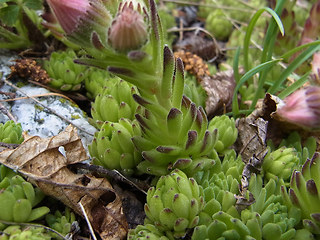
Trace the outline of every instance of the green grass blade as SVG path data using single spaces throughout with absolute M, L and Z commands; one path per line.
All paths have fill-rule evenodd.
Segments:
M 239 114 L 239 108 L 238 103 L 237 94 L 241 86 L 249 79 L 254 75 L 257 73 L 270 68 L 272 66 L 281 60 L 282 59 L 275 59 L 277 60 L 272 60 L 261 64 L 252 69 L 243 75 L 240 79 L 234 90 L 232 106 L 233 115 L 236 116 Z
M 292 72 L 294 72 L 298 67 L 315 53 L 315 52 L 320 50 L 320 45 L 316 45 L 310 47 L 299 55 L 296 59 L 292 61 L 292 62 L 282 73 L 279 77 L 279 78 L 274 84 L 274 85 L 269 88 L 268 92 L 272 94 L 274 94 Z
M 269 26 L 267 30 L 263 46 L 262 56 L 261 57 L 261 63 L 265 62 L 270 60 L 272 56 L 274 44 L 277 34 L 278 29 L 275 21 L 273 17 L 269 23 Z M 286 0 L 278 0 L 275 7 L 274 11 L 277 15 L 281 15 L 282 10 Z
M 281 56 L 281 58 L 286 59 L 290 57 L 296 53 L 306 48 L 311 46 L 320 45 L 320 40 L 316 40 L 318 41 L 315 41 L 302 45 L 296 47 L 290 50 L 286 53 Z
M 311 71 L 309 71 L 302 76 L 302 77 L 286 88 L 280 93 L 279 92 L 278 97 L 282 99 L 286 97 L 301 87 L 308 81 L 308 77 Z
M 255 25 L 262 13 L 267 11 L 273 18 L 277 24 L 280 31 L 283 36 L 284 34 L 284 28 L 280 18 L 279 17 L 275 11 L 270 8 L 266 7 L 259 9 L 253 16 L 247 28 L 246 34 L 245 35 L 243 48 L 244 56 L 244 65 L 245 71 L 248 71 L 250 67 L 249 64 L 249 51 L 250 39 Z
M 235 54 L 234 58 L 233 65 L 234 76 L 236 84 L 238 83 L 240 79 L 239 70 L 239 59 L 240 51 L 240 47 L 238 47 Z

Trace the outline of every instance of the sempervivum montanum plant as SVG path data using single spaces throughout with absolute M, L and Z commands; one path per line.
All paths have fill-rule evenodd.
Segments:
M 62 52 L 53 52 L 50 57 L 50 59 L 44 62 L 44 68 L 47 72 L 51 79 L 50 84 L 53 87 L 65 91 L 76 91 L 80 89 L 81 85 L 85 78 L 85 71 L 87 67 L 77 64 L 73 62 L 75 58 L 77 58 L 76 54 L 72 49 Z
M 54 214 L 47 214 L 45 217 L 45 219 L 47 223 L 50 227 L 51 228 L 62 234 L 64 236 L 70 233 L 71 229 L 72 223 L 76 221 L 76 217 L 74 213 L 67 207 L 66 206 L 64 213 L 63 213 L 57 209 Z
M 98 123 L 107 121 L 114 122 L 118 122 L 119 119 L 124 118 L 134 120 L 134 116 L 136 112 L 138 105 L 131 96 L 137 93 L 137 89 L 129 83 L 122 80 L 118 78 L 114 78 L 113 81 L 108 81 L 103 89 L 96 97 L 91 109 L 92 118 Z M 106 112 L 106 107 L 109 109 Z
M 201 189 L 193 178 L 188 178 L 181 170 L 175 169 L 169 175 L 161 176 L 156 185 L 148 190 L 147 198 L 147 202 L 145 205 L 145 212 L 147 217 L 145 221 L 146 224 L 150 223 L 156 226 L 161 231 L 165 233 L 170 239 L 184 237 L 188 228 L 193 228 L 199 223 L 199 217 L 198 215 L 202 209 L 204 204 L 204 200 L 202 194 Z
M 219 130 L 218 131 L 218 138 L 214 146 L 214 147 L 219 154 L 224 154 L 228 149 L 236 140 L 238 135 L 238 131 L 235 125 L 235 122 L 233 118 L 229 118 L 228 116 L 224 115 L 220 116 L 216 116 L 211 120 L 210 120 L 208 128 L 211 132 L 215 129 Z
M 175 168 L 183 169 L 190 175 L 197 171 L 210 168 L 215 162 L 207 156 L 212 153 L 216 138 L 216 131 L 207 131 L 208 120 L 202 107 L 198 107 L 187 98 L 183 96 L 184 81 L 183 66 L 181 59 L 175 60 L 171 50 L 163 42 L 163 35 L 160 21 L 154 0 L 148 2 L 129 1 L 123 1 L 119 5 L 114 1 L 103 2 L 98 0 L 92 0 L 81 12 L 74 10 L 74 6 L 65 1 L 58 2 L 51 0 L 49 4 L 53 9 L 64 7 L 76 12 L 77 17 L 70 20 L 75 21 L 74 28 L 65 30 L 70 39 L 78 38 L 77 42 L 94 58 L 81 59 L 77 62 L 107 69 L 124 80 L 133 84 L 137 87 L 139 94 L 134 94 L 134 99 L 146 110 L 141 114 L 135 114 L 143 132 L 142 136 L 134 136 L 133 141 L 135 145 L 142 153 L 144 160 L 137 166 L 140 171 L 156 175 L 165 175 Z M 60 12 L 57 17 L 63 28 L 67 17 Z M 94 6 L 104 4 L 103 9 L 97 10 Z M 126 35 L 126 31 L 133 34 L 129 39 Z
M 283 179 L 285 182 L 289 182 L 290 180 L 291 175 L 294 169 L 297 169 L 299 164 L 299 158 L 297 157 L 297 153 L 295 149 L 293 148 L 288 148 L 282 147 L 274 151 L 269 151 L 267 155 L 265 157 L 263 161 L 262 167 L 264 172 L 264 175 L 266 179 L 271 179 L 272 177 L 275 181 L 279 178 Z
M 141 131 L 138 124 L 132 122 L 128 119 L 121 118 L 118 123 L 106 122 L 101 126 L 101 130 L 95 133 L 94 139 L 89 147 L 89 152 L 93 159 L 94 164 L 106 167 L 104 168 L 121 170 L 123 173 L 130 174 L 136 172 L 136 167 L 141 160 L 142 159 L 141 154 L 134 146 L 131 140 L 132 137 L 141 135 Z
M 30 222 L 40 218 L 46 215 L 50 210 L 49 208 L 44 206 L 40 207 L 34 208 L 43 199 L 44 195 L 38 188 L 34 188 L 31 183 L 26 181 L 19 175 L 13 174 L 12 170 L 5 168 L 1 165 L 1 180 L 0 185 L 1 189 L 0 194 L 0 220 L 12 222 Z
M 22 128 L 20 123 L 17 124 L 13 122 L 15 121 L 10 120 L 3 124 L 2 122 L 0 125 L 0 142 L 15 144 L 19 144 L 23 142 Z
M 301 216 L 304 228 L 315 234 L 320 235 L 320 199 L 319 195 L 320 189 L 320 157 L 319 153 L 315 153 L 312 159 L 307 159 L 303 166 L 301 171 L 294 171 L 291 178 L 290 187 L 288 191 L 282 185 L 281 192 L 286 205 L 290 208 L 298 207 L 301 211 Z

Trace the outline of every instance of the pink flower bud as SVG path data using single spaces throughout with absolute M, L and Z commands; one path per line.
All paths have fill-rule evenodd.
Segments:
M 112 4 L 117 4 L 117 1 L 113 0 L 114 1 L 108 0 L 108 4 L 104 4 L 104 0 L 47 0 L 50 7 L 60 25 L 66 34 L 67 38 L 78 45 L 88 47 L 92 47 L 92 37 L 94 33 L 96 37 L 103 45 L 107 43 L 107 33 L 111 23 L 112 17 L 106 6 L 113 7 Z
M 79 23 L 80 19 L 86 16 L 87 12 L 90 7 L 90 4 L 88 0 L 47 0 L 48 3 L 51 8 L 64 31 L 68 34 L 72 33 L 77 27 Z
M 312 129 L 320 127 L 320 87 L 314 86 L 310 86 L 299 90 L 293 93 L 284 99 L 284 106 L 278 106 L 276 113 L 277 116 L 286 121 L 305 128 L 310 128 Z
M 135 10 L 132 2 L 130 0 L 129 4 L 127 1 L 123 6 L 120 6 L 118 14 L 115 18 L 109 30 L 108 36 L 110 45 L 115 49 L 122 52 L 126 51 L 133 50 L 140 48 L 146 41 L 148 36 L 147 30 L 147 26 L 144 20 L 144 18 L 141 14 L 141 7 L 139 3 L 137 6 L 137 10 Z
M 317 52 L 313 54 L 313 57 L 311 65 L 312 65 L 312 75 L 313 79 L 317 81 L 318 83 L 320 80 L 320 52 Z

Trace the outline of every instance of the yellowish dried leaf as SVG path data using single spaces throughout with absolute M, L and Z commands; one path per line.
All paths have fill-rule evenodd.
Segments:
M 88 159 L 80 138 L 77 133 L 77 129 L 70 125 L 65 131 L 56 136 L 44 139 L 37 136 L 30 137 L 26 140 L 16 149 L 8 149 L 0 153 L 0 162 L 6 166 L 17 171 L 28 178 L 32 182 L 38 186 L 45 194 L 53 197 L 59 200 L 79 214 L 83 216 L 79 203 L 82 204 L 89 219 L 95 231 L 99 233 L 102 239 L 123 239 L 127 234 L 128 229 L 127 222 L 122 210 L 122 203 L 120 198 L 111 185 L 105 178 L 97 178 L 89 173 L 81 174 L 72 172 L 68 167 L 72 164 L 79 163 Z

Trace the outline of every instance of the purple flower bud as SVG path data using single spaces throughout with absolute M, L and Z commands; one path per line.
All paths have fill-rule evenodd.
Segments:
M 320 87 L 314 86 L 310 86 L 303 89 L 301 89 L 293 93 L 284 99 L 284 105 L 278 107 L 276 114 L 282 119 L 290 123 L 306 128 L 310 128 L 312 129 L 320 127 Z
M 120 5 L 118 14 L 113 21 L 111 26 L 109 30 L 108 36 L 110 45 L 116 50 L 123 52 L 140 48 L 146 41 L 148 37 L 147 26 L 145 22 L 142 14 L 141 5 L 138 3 L 136 7 L 134 7 L 134 3 L 131 1 L 129 2 L 125 2 L 123 6 Z
M 77 43 L 81 45 L 91 45 L 91 41 L 93 33 L 97 33 L 96 34 L 101 42 L 106 43 L 107 32 L 111 22 L 112 17 L 106 6 L 102 0 L 47 0 L 48 3 L 57 20 L 66 34 L 68 38 Z M 112 3 L 117 4 L 113 0 Z
M 90 7 L 90 4 L 88 0 L 47 0 L 48 3 L 51 8 L 64 31 L 68 34 L 72 33 L 78 25 L 80 20 L 81 17 L 82 19 L 85 15 L 86 17 L 87 12 Z

